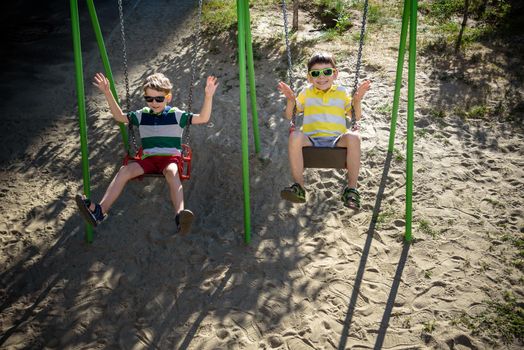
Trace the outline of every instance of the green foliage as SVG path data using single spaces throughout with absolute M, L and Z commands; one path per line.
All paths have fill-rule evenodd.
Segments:
M 437 0 L 432 2 L 429 6 L 429 14 L 438 20 L 447 20 L 451 17 L 458 14 L 463 10 L 464 6 L 464 0 Z
M 375 110 L 379 113 L 385 115 L 390 115 L 392 111 L 392 107 L 391 105 L 386 103 L 386 104 L 381 105 Z
M 423 326 L 423 331 L 426 333 L 432 333 L 436 328 L 436 324 L 435 320 L 431 320 L 426 322 L 425 322 Z
M 444 119 L 446 116 L 446 114 L 444 110 L 437 109 L 433 109 L 430 111 L 430 115 L 432 118 L 439 119 Z
M 368 8 L 367 19 L 368 23 L 374 24 L 379 23 L 380 19 L 384 17 L 383 16 L 381 9 L 377 6 L 372 4 L 369 4 Z
M 502 22 L 508 15 L 511 9 L 510 1 L 508 0 L 489 1 L 481 0 L 470 0 L 469 5 L 468 12 L 475 20 L 492 24 L 502 24 Z M 462 16 L 464 11 L 465 1 L 463 0 L 435 0 L 424 8 L 429 11 L 430 16 L 440 21 L 445 20 L 449 20 L 450 17 Z
M 468 21 L 463 34 L 460 45 L 462 47 L 467 47 L 472 44 L 490 38 L 496 34 L 498 28 L 506 28 L 508 25 L 508 17 L 511 9 L 510 0 L 489 1 L 481 0 L 470 0 L 468 11 Z M 424 12 L 428 13 L 428 18 L 433 19 L 437 26 L 437 33 L 441 34 L 447 45 L 456 43 L 459 33 L 464 12 L 465 0 L 435 0 L 422 6 Z
M 396 148 L 394 148 L 394 158 L 396 162 L 401 162 L 405 160 L 403 153 L 401 152 Z
M 489 108 L 487 106 L 483 105 L 478 105 L 471 107 L 466 113 L 468 118 L 474 118 L 479 119 L 487 117 L 489 112 Z
M 430 222 L 424 219 L 420 219 L 422 220 L 419 220 L 419 229 L 424 233 L 431 236 L 431 237 L 436 238 L 438 234 L 430 225 Z
M 392 208 L 387 208 L 384 210 L 380 211 L 380 212 L 377 217 L 376 224 L 377 222 L 377 228 L 379 228 L 381 227 L 385 224 L 390 221 L 394 218 L 395 212 Z
M 517 301 L 511 292 L 506 292 L 503 297 L 503 301 L 495 300 L 489 300 L 484 302 L 486 309 L 476 315 L 471 315 L 463 314 L 459 321 L 475 334 L 482 334 L 495 338 L 499 338 L 506 344 L 510 344 L 515 340 L 524 341 L 524 310 L 522 301 Z
M 205 26 L 205 31 L 210 34 L 217 34 L 228 31 L 234 27 L 237 23 L 236 3 L 232 0 L 212 0 L 204 2 L 202 10 L 202 22 Z

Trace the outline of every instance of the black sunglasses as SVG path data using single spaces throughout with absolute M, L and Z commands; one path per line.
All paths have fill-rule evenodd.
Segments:
M 151 103 L 149 102 L 153 102 L 153 100 L 159 103 L 163 103 L 166 97 L 167 96 L 144 96 L 145 101 Z

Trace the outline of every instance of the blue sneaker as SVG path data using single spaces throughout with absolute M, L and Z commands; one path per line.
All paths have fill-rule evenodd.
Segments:
M 91 203 L 90 199 L 85 198 L 81 195 L 75 195 L 75 200 L 81 214 L 83 218 L 86 222 L 94 227 L 101 223 L 105 219 L 107 215 L 103 214 L 101 206 L 99 204 L 95 204 L 95 211 L 90 210 Z

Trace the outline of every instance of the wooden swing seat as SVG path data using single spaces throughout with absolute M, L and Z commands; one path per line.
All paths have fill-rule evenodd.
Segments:
M 336 147 L 332 148 L 307 146 L 302 149 L 304 164 L 304 168 L 323 168 L 346 169 L 346 162 L 347 148 L 343 147 Z

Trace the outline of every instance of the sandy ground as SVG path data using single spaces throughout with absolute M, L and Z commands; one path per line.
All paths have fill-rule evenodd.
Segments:
M 243 242 L 243 208 L 238 71 L 234 36 L 204 40 L 198 58 L 195 110 L 201 105 L 205 76 L 212 74 L 220 79 L 211 124 L 191 128 L 191 144 L 194 154 L 192 179 L 184 184 L 186 204 L 197 216 L 190 236 L 170 238 L 174 231 L 174 216 L 163 178 L 130 182 L 89 245 L 84 242 L 84 226 L 72 199 L 82 189 L 78 124 L 72 55 L 49 56 L 45 65 L 30 55 L 2 84 L 2 92 L 10 88 L 12 93 L 4 102 L 0 180 L 0 349 L 469 349 L 520 348 L 517 340 L 505 345 L 502 339 L 485 331 L 473 332 L 463 320 L 490 310 L 486 301 L 501 301 L 510 295 L 523 305 L 522 257 L 517 249 L 523 233 L 524 162 L 522 124 L 461 118 L 455 111 L 456 105 L 485 97 L 490 101 L 504 100 L 503 91 L 523 92 L 503 67 L 523 62 L 501 52 L 498 68 L 482 78 L 466 70 L 457 80 L 457 67 L 421 54 L 417 74 L 414 159 L 414 244 L 404 244 L 406 104 L 402 98 L 395 150 L 388 158 L 387 150 L 398 40 L 398 23 L 365 47 L 362 78 L 372 79 L 373 85 L 363 104 L 361 192 L 364 210 L 354 215 L 339 200 L 346 173 L 338 170 L 306 170 L 308 202 L 300 206 L 280 201 L 279 190 L 291 182 L 287 160 L 287 122 L 281 118 L 284 102 L 275 87 L 286 69 L 278 10 L 253 13 L 259 112 L 263 161 L 250 150 L 250 180 L 253 240 L 247 247 Z M 141 107 L 140 81 L 156 70 L 173 79 L 176 105 L 183 107 L 187 98 L 191 53 L 192 3 L 135 1 L 127 3 L 127 43 L 133 107 Z M 84 52 L 92 196 L 98 200 L 118 169 L 123 152 L 120 137 L 105 102 L 90 84 L 93 74 L 102 69 L 95 45 L 85 44 Z M 341 72 L 338 83 L 352 85 L 356 43 L 316 42 L 315 22 L 306 17 L 297 39 L 306 46 L 297 62 L 317 48 L 336 52 Z M 120 95 L 124 88 L 116 10 L 104 4 L 100 15 Z M 72 50 L 68 41 L 69 22 L 45 29 L 61 41 L 49 41 L 48 32 L 22 44 L 25 50 L 37 54 L 57 44 L 57 50 Z M 87 21 L 82 21 L 84 43 L 92 39 Z M 294 72 L 303 85 L 304 68 L 297 65 Z M 486 59 L 494 52 L 484 49 Z M 434 116 L 444 110 L 446 117 Z

